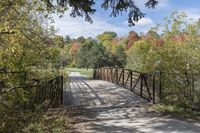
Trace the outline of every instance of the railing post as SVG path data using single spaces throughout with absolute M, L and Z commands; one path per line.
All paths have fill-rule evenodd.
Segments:
M 126 70 L 122 69 L 122 84 L 124 88 L 125 83 L 124 82 L 124 75 L 125 71 Z
M 98 79 L 101 79 L 101 70 L 102 69 L 98 68 Z
M 106 81 L 107 80 L 106 77 L 106 68 L 104 68 L 104 80 Z
M 143 78 L 144 75 L 142 73 L 141 78 L 141 83 L 140 92 L 140 96 L 143 97 L 143 82 L 144 76 Z
M 162 75 L 163 75 L 161 71 L 159 77 L 160 78 L 159 89 L 159 97 L 161 103 L 162 95 Z
M 130 90 L 132 90 L 132 77 L 133 79 L 132 75 L 132 71 L 130 71 Z
M 107 73 L 106 78 L 107 76 L 106 80 L 109 81 L 109 77 L 108 74 L 109 68 L 105 69 L 107 70 L 106 73 L 107 71 L 106 75 Z
M 64 83 L 64 79 L 63 74 L 60 78 L 61 82 L 61 89 L 60 87 L 61 91 L 60 89 L 61 95 L 61 100 L 60 98 L 61 101 L 60 103 L 62 106 L 63 102 L 63 93 L 64 89 L 63 91 L 64 87 L 63 85 L 64 85 L 63 81 Z
M 101 80 L 103 80 L 103 72 L 104 72 L 102 67 L 101 70 Z
M 104 68 L 104 80 L 107 81 L 107 70 L 108 69 Z
M 102 68 L 103 73 L 102 78 L 104 81 L 105 79 L 105 70 L 106 69 Z
M 93 68 L 93 79 L 96 79 L 96 68 Z
M 99 79 L 99 70 L 100 69 L 96 68 L 96 79 Z
M 113 83 L 113 75 L 114 77 L 113 72 L 113 68 L 111 68 L 111 80 Z
M 153 104 L 155 104 L 155 73 L 153 73 L 153 91 L 152 89 L 153 93 L 152 91 L 153 95 L 153 97 L 152 95 L 153 99 Z
M 118 68 L 116 68 L 116 84 L 118 84 Z
M 102 81 L 102 68 L 98 69 L 100 70 L 100 78 Z
M 104 73 L 104 70 L 105 69 L 101 68 L 101 80 L 105 79 L 104 78 L 104 75 L 103 77 Z
M 108 68 L 108 80 L 110 83 L 110 68 Z
M 110 83 L 110 68 L 108 68 L 108 80 Z
M 112 68 L 112 83 L 116 82 L 114 81 L 115 79 L 115 68 Z

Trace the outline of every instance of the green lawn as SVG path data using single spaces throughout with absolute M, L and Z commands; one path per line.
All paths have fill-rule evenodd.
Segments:
M 83 75 L 90 77 L 93 77 L 93 69 L 89 69 L 75 68 L 65 68 L 65 69 L 68 73 L 71 72 L 78 72 Z

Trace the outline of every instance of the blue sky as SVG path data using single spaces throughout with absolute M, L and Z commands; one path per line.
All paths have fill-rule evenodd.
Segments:
M 103 33 L 105 31 L 112 31 L 116 32 L 119 36 L 126 36 L 129 32 L 130 31 L 135 31 L 139 33 L 143 33 L 147 32 L 150 28 L 154 26 L 158 23 L 163 22 L 163 18 L 170 15 L 171 12 L 176 10 L 181 12 L 182 11 L 186 12 L 187 14 L 190 18 L 194 18 L 196 21 L 200 16 L 200 0 L 159 0 L 159 5 L 154 9 L 149 9 L 145 8 L 144 3 L 148 0 L 134 0 L 137 1 L 141 1 L 136 3 L 145 14 L 145 18 L 141 19 L 140 21 L 135 24 L 137 25 L 133 27 L 129 27 L 127 21 L 127 17 L 128 19 L 127 13 L 124 13 L 116 18 L 108 16 L 110 15 L 110 10 L 104 11 L 106 10 L 101 9 L 101 6 L 99 2 L 94 6 L 97 10 L 97 11 L 92 17 L 92 18 L 94 22 L 92 24 L 88 22 L 85 22 L 84 18 L 80 17 L 78 17 L 74 18 L 70 17 L 68 12 L 65 14 L 63 18 L 59 18 L 59 17 L 54 15 L 53 17 L 55 22 L 54 25 L 57 30 L 57 34 L 64 36 L 69 35 L 75 38 L 80 36 L 91 37 L 89 36 L 94 37 L 99 34 Z

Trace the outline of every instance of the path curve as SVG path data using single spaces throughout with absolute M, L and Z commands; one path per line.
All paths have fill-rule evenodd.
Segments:
M 143 99 L 127 90 L 123 88 L 108 82 L 100 80 L 90 80 L 76 72 L 72 72 L 70 75 L 71 82 L 69 86 L 66 91 L 68 98 L 65 97 L 65 105 L 78 106 L 82 107 L 83 112 L 76 118 L 80 122 L 74 125 L 73 133 L 200 133 L 200 124 L 183 121 L 176 119 L 172 118 L 169 116 L 163 116 L 159 114 L 149 111 L 148 108 L 149 104 Z

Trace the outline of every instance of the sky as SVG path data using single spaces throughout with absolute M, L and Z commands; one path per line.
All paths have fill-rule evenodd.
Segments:
M 164 21 L 164 17 L 169 16 L 170 16 L 171 12 L 176 10 L 177 11 L 182 12 L 182 11 L 186 12 L 189 17 L 194 19 L 197 20 L 200 18 L 200 0 L 159 0 L 159 4 L 157 5 L 155 9 L 147 9 L 144 5 L 144 3 L 148 0 L 135 0 L 136 5 L 146 14 L 145 17 L 138 21 L 135 26 L 130 27 L 127 22 L 128 16 L 126 12 L 123 13 L 123 14 L 116 17 L 111 17 L 109 16 L 111 12 L 110 10 L 104 11 L 106 10 L 101 9 L 101 0 L 99 0 L 94 7 L 97 11 L 93 16 L 92 14 L 93 23 L 85 22 L 85 19 L 81 17 L 75 17 L 77 18 L 70 17 L 69 12 L 66 12 L 64 16 L 60 19 L 58 15 L 53 15 L 54 21 L 54 25 L 57 31 L 57 33 L 56 34 L 64 36 L 68 35 L 72 37 L 72 38 L 76 38 L 80 36 L 89 37 L 94 37 L 104 32 L 105 31 L 112 31 L 117 33 L 119 37 L 123 36 L 127 36 L 130 31 L 135 31 L 139 33 L 146 33 L 150 28 L 155 26 L 158 23 L 160 23 Z

